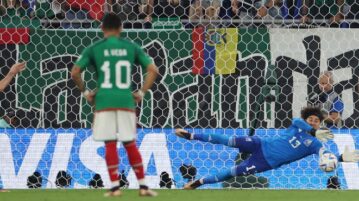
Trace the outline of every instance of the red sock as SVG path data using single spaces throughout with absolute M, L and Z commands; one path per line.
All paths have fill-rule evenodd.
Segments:
M 109 142 L 105 142 L 106 155 L 105 156 L 107 166 L 111 182 L 114 182 L 119 181 L 118 173 L 119 159 L 117 151 L 117 141 L 107 141 Z
M 135 141 L 134 141 L 127 144 L 124 144 L 125 149 L 126 149 L 129 160 L 129 162 L 133 169 L 135 173 L 138 180 L 140 180 L 144 179 L 145 175 L 144 174 L 144 170 L 140 153 L 136 145 Z

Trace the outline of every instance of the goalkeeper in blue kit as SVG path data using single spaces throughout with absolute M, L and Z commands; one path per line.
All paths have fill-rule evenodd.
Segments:
M 331 153 L 324 148 L 321 142 L 326 142 L 333 139 L 334 137 L 330 130 L 320 130 L 320 123 L 324 119 L 320 109 L 308 107 L 301 111 L 301 118 L 294 118 L 290 127 L 286 129 L 286 132 L 280 136 L 276 137 L 261 138 L 254 136 L 250 137 L 246 136 L 236 137 L 237 136 L 230 137 L 222 135 L 212 134 L 193 134 L 183 129 L 176 129 L 175 134 L 179 137 L 189 140 L 196 140 L 218 144 L 222 144 L 230 147 L 239 148 L 240 152 L 251 153 L 250 157 L 239 164 L 229 169 L 223 170 L 217 174 L 208 176 L 192 182 L 187 183 L 183 189 L 195 189 L 204 184 L 210 184 L 224 181 L 232 177 L 252 174 L 274 169 L 286 164 L 299 160 L 313 154 L 317 154 L 321 157 L 324 153 Z M 346 149 L 338 158 L 338 162 L 359 162 L 359 150 L 350 151 Z

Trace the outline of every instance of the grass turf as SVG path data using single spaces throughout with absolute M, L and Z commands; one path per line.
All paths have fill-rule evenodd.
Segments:
M 305 201 L 346 201 L 344 200 L 353 201 L 358 200 L 359 196 L 359 191 L 347 190 L 348 191 L 336 190 L 197 190 L 193 191 L 175 190 L 156 190 L 159 192 L 159 196 L 154 198 L 139 198 L 137 190 L 125 190 L 123 195 L 121 197 L 113 198 L 104 198 L 103 196 L 104 190 L 11 190 L 10 192 L 4 193 L 0 193 L 0 201 L 103 201 L 119 200 L 123 201 L 146 200 L 161 201 L 239 201 L 298 201 L 296 200 Z

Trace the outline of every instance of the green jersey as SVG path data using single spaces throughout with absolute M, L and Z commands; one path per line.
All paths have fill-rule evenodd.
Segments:
M 83 51 L 75 64 L 83 70 L 89 66 L 93 66 L 97 75 L 97 91 L 95 99 L 96 106 L 95 110 L 118 109 L 127 109 L 134 110 L 135 106 L 135 102 L 132 95 L 131 74 L 134 64 L 138 64 L 142 66 L 142 71 L 145 72 L 148 65 L 152 63 L 152 59 L 145 53 L 139 45 L 123 39 L 115 37 L 109 37 L 95 43 Z

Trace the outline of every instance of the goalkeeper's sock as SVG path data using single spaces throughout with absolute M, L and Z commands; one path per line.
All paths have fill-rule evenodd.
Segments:
M 125 149 L 126 149 L 129 160 L 129 162 L 133 169 L 137 178 L 139 185 L 146 185 L 145 178 L 144 170 L 142 162 L 142 159 L 137 147 L 135 141 L 132 141 L 132 142 L 124 144 Z
M 117 142 L 115 141 L 110 141 L 105 143 L 105 147 L 106 151 L 105 158 L 111 183 L 113 188 L 119 185 L 118 167 L 119 163 L 119 159 L 117 151 Z
M 227 146 L 231 146 L 232 140 L 229 139 L 232 139 L 224 135 L 212 134 L 206 134 L 202 133 L 204 134 L 194 134 L 192 135 L 194 140 L 200 140 L 198 141 L 208 142 L 216 144 L 222 144 Z
M 231 178 L 232 177 L 233 177 L 231 169 L 227 169 L 229 170 L 222 171 L 217 174 L 218 175 L 213 175 L 206 177 L 202 179 L 201 179 L 202 184 L 210 184 L 219 182 L 227 180 Z
M 194 190 L 195 189 L 201 186 L 202 184 L 203 186 L 203 179 L 200 179 L 195 181 L 191 184 L 191 186 Z

